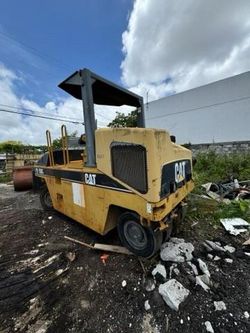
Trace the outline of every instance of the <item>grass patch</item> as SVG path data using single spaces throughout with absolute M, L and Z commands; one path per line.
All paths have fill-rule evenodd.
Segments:
M 196 156 L 197 162 L 194 167 L 194 177 L 197 189 L 202 184 L 208 182 L 215 182 L 215 183 L 229 180 L 231 177 L 236 178 L 239 180 L 246 180 L 250 179 L 250 153 L 238 153 L 227 155 L 220 155 L 216 153 L 212 151 L 207 153 L 201 153 Z
M 224 181 L 228 181 L 233 178 L 237 178 L 239 180 L 250 180 L 250 153 L 246 153 L 226 155 L 220 155 L 213 152 L 206 153 L 201 153 L 196 156 L 197 162 L 194 167 L 194 174 L 195 188 L 192 194 L 205 194 L 201 187 L 202 184 L 209 182 L 219 183 Z M 189 205 L 187 217 L 192 220 L 198 220 L 213 226 L 215 228 L 219 227 L 221 218 L 228 218 L 241 217 L 250 223 L 250 200 L 231 201 L 231 204 L 219 203 L 214 200 L 206 199 L 190 194 L 189 199 Z
M 5 174 L 0 174 L 0 183 L 7 183 L 11 181 L 12 179 L 12 178 L 11 174 L 7 173 L 3 173 Z

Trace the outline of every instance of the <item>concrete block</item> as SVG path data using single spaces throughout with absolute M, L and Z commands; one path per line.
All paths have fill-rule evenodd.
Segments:
M 187 289 L 180 283 L 176 280 L 172 279 L 161 285 L 159 287 L 159 292 L 168 306 L 172 309 L 176 311 L 178 311 L 180 304 L 187 298 L 190 293 L 188 289 Z

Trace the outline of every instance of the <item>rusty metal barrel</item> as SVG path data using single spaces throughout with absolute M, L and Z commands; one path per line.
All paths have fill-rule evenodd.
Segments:
M 32 189 L 32 178 L 33 180 L 32 173 L 32 166 L 21 166 L 23 167 L 18 167 L 14 168 L 13 173 L 13 179 L 14 187 L 15 191 L 22 191 Z

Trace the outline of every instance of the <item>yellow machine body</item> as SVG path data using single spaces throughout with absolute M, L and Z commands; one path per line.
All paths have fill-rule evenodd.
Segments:
M 168 218 L 173 211 L 193 189 L 191 152 L 187 149 L 172 142 L 168 133 L 162 130 L 142 128 L 106 128 L 95 130 L 96 167 L 85 167 L 85 160 L 86 156 L 83 149 L 81 159 L 70 161 L 66 140 L 66 130 L 63 134 L 63 162 L 59 164 L 53 161 L 53 152 L 51 146 L 51 140 L 49 140 L 49 146 L 50 166 L 39 165 L 35 166 L 35 175 L 45 180 L 53 205 L 54 209 L 66 215 L 93 230 L 103 235 L 116 227 L 119 216 L 125 211 L 136 212 L 140 217 L 141 224 L 149 226 L 153 223 L 158 229 L 163 230 L 168 227 Z M 133 180 L 137 185 L 141 176 L 144 190 L 133 187 Z M 114 149 L 114 156 L 112 156 L 112 147 L 123 147 L 122 155 Z M 142 158 L 138 162 L 135 158 L 141 154 Z M 133 156 L 133 149 L 139 149 L 137 153 Z M 129 155 L 129 160 L 121 160 Z M 125 178 L 126 170 L 129 170 Z M 131 156 L 128 149 L 131 149 Z M 141 172 L 144 173 L 142 178 Z

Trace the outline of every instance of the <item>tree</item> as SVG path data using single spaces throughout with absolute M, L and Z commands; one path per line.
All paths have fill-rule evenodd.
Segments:
M 137 126 L 138 110 L 135 110 L 126 115 L 125 114 L 120 112 L 116 112 L 116 116 L 113 120 L 113 121 L 108 124 L 108 127 L 135 127 Z
M 23 145 L 21 141 L 15 141 L 11 140 L 9 141 L 5 141 L 0 143 L 0 152 L 7 153 L 21 153 L 23 150 L 24 145 Z
M 52 144 L 54 149 L 61 149 L 62 147 L 62 138 L 60 137 L 61 138 L 57 138 L 53 140 Z M 68 137 L 77 137 L 77 133 L 78 135 L 77 131 L 75 131 L 70 134 L 66 136 Z

